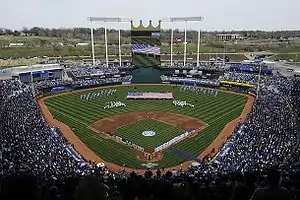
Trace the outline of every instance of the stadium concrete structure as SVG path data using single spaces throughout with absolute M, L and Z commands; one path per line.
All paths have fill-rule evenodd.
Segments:
M 36 64 L 38 65 L 26 66 L 22 66 L 3 69 L 0 70 L 0 74 L 3 78 L 1 79 L 17 79 L 21 81 L 21 82 L 28 83 L 39 81 L 50 80 L 62 79 L 64 75 L 64 67 L 59 64 Z

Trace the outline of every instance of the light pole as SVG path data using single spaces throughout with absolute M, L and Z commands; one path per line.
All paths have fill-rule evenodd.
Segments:
M 173 62 L 173 45 L 174 35 L 173 31 L 174 31 L 173 27 L 171 27 L 171 44 L 170 49 L 171 47 L 170 51 L 171 55 L 170 56 L 170 62 L 172 68 Z
M 177 22 L 185 22 L 184 37 L 185 38 L 184 45 L 184 66 L 186 63 L 187 40 L 187 23 L 190 22 L 199 22 L 198 38 L 197 51 L 197 65 L 199 65 L 200 43 L 200 36 L 201 38 L 200 29 L 200 22 L 204 20 L 204 18 L 202 17 L 189 17 L 179 18 L 171 17 L 169 21 L 170 22 L 172 23 Z M 171 60 L 171 67 L 173 64 L 173 28 L 172 26 L 171 33 Z
M 122 61 L 121 48 L 121 35 L 120 22 L 118 22 L 118 28 L 119 26 L 118 31 L 118 46 L 119 60 L 119 64 L 121 68 Z
M 105 51 L 106 67 L 108 67 L 108 55 L 107 32 L 107 23 L 111 22 L 120 24 L 122 22 L 128 22 L 132 21 L 130 19 L 126 19 L 113 17 L 88 17 L 88 21 L 92 22 L 90 23 L 97 22 L 104 22 L 104 31 L 105 37 L 104 35 L 105 43 Z M 122 64 L 121 57 L 121 30 L 119 26 L 118 32 L 118 36 L 119 56 L 119 62 L 120 66 Z M 93 33 L 93 29 L 91 28 L 92 51 L 93 63 L 95 66 L 94 44 Z
M 224 47 L 223 52 L 223 65 L 225 65 L 225 61 L 226 47 L 226 43 L 224 39 L 223 44 L 223 49 Z
M 106 64 L 107 69 L 108 67 L 108 50 L 107 35 L 107 23 L 105 20 L 104 25 L 104 33 L 105 47 L 105 52 Z
M 201 37 L 201 33 L 200 22 L 199 24 L 198 31 L 198 35 L 197 50 L 197 67 L 201 66 L 200 65 L 200 47 Z
M 91 40 L 92 54 L 93 65 L 95 65 L 95 57 L 94 44 L 93 29 L 91 26 Z
M 186 64 L 186 59 L 187 45 L 187 21 L 185 21 L 184 37 L 184 67 Z

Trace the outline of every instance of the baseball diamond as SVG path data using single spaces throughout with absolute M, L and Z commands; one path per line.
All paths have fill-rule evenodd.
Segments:
M 221 91 L 216 96 L 202 93 L 182 92 L 179 86 L 171 85 L 124 85 L 122 86 L 109 86 L 104 89 L 114 89 L 116 92 L 112 95 L 104 95 L 87 101 L 80 99 L 80 96 L 91 92 L 96 94 L 101 92 L 104 87 L 56 95 L 44 98 L 40 103 L 44 100 L 47 107 L 55 119 L 69 126 L 76 135 L 89 149 L 106 162 L 134 169 L 143 169 L 145 165 L 145 161 L 138 158 L 139 153 L 126 142 L 132 143 L 144 149 L 154 148 L 191 129 L 198 130 L 190 137 L 184 138 L 171 145 L 171 147 L 197 157 L 208 148 L 221 132 L 228 136 L 232 131 L 236 124 L 236 119 L 238 119 L 244 109 L 246 102 L 251 98 L 247 95 Z M 177 107 L 173 105 L 172 100 L 130 100 L 126 99 L 127 92 L 172 92 L 175 100 L 192 102 L 197 110 L 190 107 Z M 190 160 L 190 159 L 175 153 L 168 148 L 161 151 L 162 156 L 154 162 L 153 166 L 161 168 L 165 168 L 175 166 Z M 121 107 L 112 109 L 104 110 L 103 107 L 108 101 L 120 101 L 125 103 L 127 107 Z M 154 131 L 155 135 L 148 137 L 143 136 L 143 131 Z M 115 140 L 110 139 L 111 136 L 124 139 L 122 143 Z M 235 123 L 230 125 L 229 130 L 226 124 L 235 119 Z M 225 140 L 227 136 L 223 136 L 220 140 Z M 76 149 L 80 153 L 80 149 L 77 149 L 75 144 Z M 251 106 L 251 102 L 247 107 Z
M 154 148 L 170 140 L 174 137 L 179 135 L 184 131 L 179 128 L 162 122 L 151 119 L 143 119 L 145 120 L 140 120 L 132 124 L 119 128 L 115 134 L 133 143 L 143 147 L 146 148 Z M 143 130 L 146 130 L 151 129 L 150 128 L 156 132 L 156 136 L 154 137 L 148 138 L 144 138 L 144 136 L 140 134 Z

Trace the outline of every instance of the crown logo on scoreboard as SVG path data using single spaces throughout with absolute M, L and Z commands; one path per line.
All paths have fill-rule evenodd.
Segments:
M 143 23 L 142 19 L 141 21 L 140 19 L 140 24 L 138 26 L 134 26 L 133 21 L 132 19 L 131 21 L 131 30 L 134 31 L 160 31 L 161 27 L 161 23 L 160 19 L 159 22 L 157 26 L 156 27 L 154 26 L 153 25 L 151 20 L 149 20 L 149 24 L 148 26 L 144 26 Z

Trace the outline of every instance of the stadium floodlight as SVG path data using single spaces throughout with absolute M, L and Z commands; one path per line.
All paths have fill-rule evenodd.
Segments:
M 203 21 L 204 18 L 202 17 L 172 17 L 170 18 L 171 22 L 177 22 L 188 21 L 186 22 L 190 21 L 189 22 L 193 21 L 196 22 Z
M 202 17 L 171 17 L 169 18 L 169 22 L 173 23 L 176 22 L 185 22 L 184 39 L 184 67 L 186 64 L 186 60 L 187 42 L 187 23 L 190 22 L 199 22 L 203 21 L 204 19 L 204 17 L 200 16 Z M 201 35 L 200 22 L 199 24 L 198 36 L 197 49 L 197 66 L 199 66 L 200 54 L 200 39 Z M 171 67 L 173 64 L 173 42 L 174 32 L 173 34 L 174 29 L 175 28 L 171 27 L 171 43 L 170 47 L 171 49 L 171 53 L 170 57 Z
M 129 22 L 132 20 L 123 18 L 115 17 L 88 17 L 88 21 L 92 22 L 90 23 L 97 22 L 104 22 L 105 36 L 104 35 L 105 43 L 105 51 L 106 67 L 108 67 L 108 53 L 107 34 L 107 23 L 111 22 L 118 23 L 125 22 Z M 119 25 L 118 31 L 118 35 L 119 59 L 119 64 L 121 67 L 122 62 L 121 47 L 121 30 Z M 95 59 L 94 40 L 93 33 L 93 29 L 91 26 L 91 33 L 92 53 L 93 65 L 95 65 Z
M 100 22 L 98 21 L 103 22 L 120 22 L 121 20 L 121 18 L 117 18 L 105 17 L 89 17 L 88 20 L 92 22 L 96 22 L 96 21 Z

